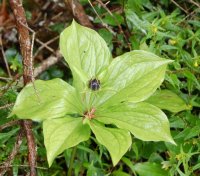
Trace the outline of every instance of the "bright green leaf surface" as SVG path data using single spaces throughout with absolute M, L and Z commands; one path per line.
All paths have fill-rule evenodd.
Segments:
M 142 33 L 147 34 L 147 31 L 146 31 L 149 25 L 148 21 L 144 21 L 140 19 L 134 11 L 127 9 L 126 12 L 126 17 L 128 22 L 137 29 L 141 30 L 141 32 L 144 32 Z
M 182 111 L 188 109 L 188 108 L 184 101 L 178 96 L 174 93 L 168 90 L 161 90 L 157 91 L 149 98 L 145 101 L 156 106 L 162 109 L 168 110 L 172 112 L 177 112 Z
M 49 165 L 50 167 L 52 163 L 56 156 L 57 156 L 64 151 L 64 150 L 69 148 L 75 146 L 81 142 L 88 140 L 90 136 L 90 129 L 88 125 L 87 124 L 83 125 L 82 118 L 78 118 L 64 117 L 64 118 L 45 120 L 43 123 L 44 142 L 47 152 L 47 156 Z
M 129 176 L 131 175 L 123 171 L 119 170 L 112 172 L 112 176 Z
M 148 175 L 157 176 L 168 176 L 168 172 L 165 170 L 161 168 L 161 165 L 154 163 L 147 162 L 145 163 L 139 163 L 135 165 L 134 166 L 135 171 L 141 176 L 150 176 Z
M 52 79 L 54 80 L 46 81 L 38 80 L 34 82 L 34 87 L 32 83 L 28 84 L 19 94 L 12 112 L 12 115 L 15 114 L 19 117 L 17 118 L 26 119 L 30 119 L 34 120 L 39 121 L 52 118 L 56 118 L 64 116 L 66 114 L 78 112 L 82 112 L 81 109 L 82 107 L 79 99 L 75 89 L 64 81 L 60 79 Z M 35 85 L 35 90 L 34 88 Z
M 115 58 L 106 71 L 102 74 L 100 79 L 102 88 L 102 92 L 99 93 L 100 95 L 95 104 L 99 105 L 103 104 L 103 106 L 108 106 L 119 103 L 125 101 L 139 102 L 144 100 L 154 93 L 154 92 L 160 85 L 164 79 L 165 72 L 167 64 L 172 61 L 170 60 L 163 59 L 151 53 L 144 51 L 135 50 L 135 51 L 130 52 L 116 58 Z
M 107 128 L 93 120 L 93 121 L 90 122 L 90 126 L 97 139 L 99 143 L 105 146 L 108 150 L 111 156 L 114 167 L 115 166 L 126 152 L 131 145 L 131 138 L 130 133 L 125 130 L 113 128 Z
M 158 108 L 150 104 L 141 102 L 143 103 L 136 103 L 138 104 L 130 103 L 124 103 L 114 106 L 111 107 L 107 109 L 97 110 L 96 115 L 96 120 L 106 124 L 113 124 L 122 129 L 125 129 L 129 131 L 136 137 L 142 140 L 147 141 L 165 141 L 169 142 L 174 143 L 174 142 L 170 134 L 169 122 L 165 114 Z
M 67 28 L 61 33 L 60 38 L 60 47 L 62 55 L 64 56 L 72 71 L 75 87 L 80 89 L 81 90 L 86 82 L 84 81 L 88 81 L 93 78 L 98 77 L 98 76 L 109 64 L 111 60 L 111 55 L 106 43 L 97 32 L 91 29 L 84 27 L 73 21 L 72 25 Z M 81 75 L 76 73 L 78 69 L 80 73 L 82 72 L 88 80 L 82 80 L 80 76 Z
M 4 133 L 0 133 L 0 142 L 3 143 L 8 140 L 9 140 L 11 136 L 15 135 L 16 133 L 19 129 L 17 128 L 12 130 L 11 130 L 8 132 Z

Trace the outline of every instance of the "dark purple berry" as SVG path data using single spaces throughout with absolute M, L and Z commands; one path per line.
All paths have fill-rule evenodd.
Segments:
M 99 89 L 100 87 L 100 81 L 99 80 L 95 78 L 96 79 L 91 79 L 89 82 L 89 83 L 88 87 L 92 90 L 95 91 Z

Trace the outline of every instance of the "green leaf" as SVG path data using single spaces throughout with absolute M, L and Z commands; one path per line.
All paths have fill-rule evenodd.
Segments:
M 189 109 L 188 108 L 184 101 L 177 95 L 171 91 L 167 90 L 158 90 L 150 97 L 146 100 L 145 101 L 162 109 L 168 110 L 176 113 L 185 110 Z
M 50 167 L 56 156 L 57 156 L 64 151 L 64 150 L 77 145 L 81 142 L 88 140 L 90 136 L 90 129 L 88 125 L 87 124 L 83 125 L 82 118 L 74 118 L 66 116 L 67 117 L 62 118 L 46 120 L 43 123 L 44 142 L 47 152 L 47 157 L 49 165 Z
M 197 135 L 198 137 L 200 133 L 200 129 L 199 125 L 197 125 L 193 127 L 189 127 L 190 129 L 184 139 L 186 140 L 197 137 Z
M 62 80 L 60 79 L 52 79 L 54 80 L 46 81 L 38 80 L 34 82 L 34 87 L 32 83 L 28 84 L 19 94 L 18 96 L 12 112 L 11 115 L 15 115 L 14 114 L 18 116 L 18 118 L 25 119 L 31 119 L 37 121 L 48 119 L 61 117 L 67 114 L 74 113 L 82 113 L 82 106 L 78 97 L 79 97 L 75 89 L 71 86 Z
M 119 170 L 112 172 L 112 176 L 130 176 L 130 174 L 126 172 L 122 171 L 119 169 Z
M 116 13 L 112 13 L 112 15 L 109 14 L 105 16 L 106 17 L 102 19 L 104 23 L 105 23 L 112 26 L 117 26 L 122 24 L 124 20 L 122 15 Z
M 107 148 L 111 156 L 114 167 L 115 166 L 126 152 L 131 145 L 131 137 L 129 132 L 125 130 L 113 128 L 109 128 L 105 127 L 96 121 L 94 120 L 93 120 L 89 123 L 92 130 L 95 135 L 98 142 L 103 145 Z
M 0 143 L 3 144 L 7 141 L 13 136 L 16 135 L 16 134 L 19 129 L 20 128 L 16 128 L 14 129 L 13 129 L 8 132 L 4 133 L 0 133 Z
M 147 34 L 147 30 L 149 25 L 149 22 L 148 21 L 144 21 L 140 19 L 134 11 L 129 9 L 126 9 L 125 13 L 126 15 L 127 21 L 133 26 L 137 29 L 144 33 L 145 35 Z
M 149 174 L 155 176 L 168 176 L 168 172 L 166 170 L 162 169 L 160 164 L 153 163 L 147 162 L 143 163 L 138 163 L 135 165 L 134 166 L 135 171 L 141 176 L 149 176 Z
M 88 81 L 93 78 L 98 77 L 101 72 L 108 66 L 111 60 L 111 55 L 106 43 L 100 35 L 95 31 L 89 28 L 80 25 L 74 21 L 73 21 L 71 26 L 70 26 L 63 31 L 60 36 L 60 49 L 62 54 L 69 65 L 72 71 L 74 82 L 75 87 L 80 89 L 78 90 L 83 90 L 85 84 L 87 84 L 88 83 L 84 81 Z M 80 74 L 76 74 L 78 69 L 80 73 L 84 74 L 87 79 L 88 80 L 84 80 L 80 78 Z
M 167 60 L 159 57 L 149 52 L 144 51 L 140 50 L 134 50 L 136 51 L 129 52 L 125 54 L 114 59 L 110 65 L 109 64 L 108 70 L 101 74 L 100 78 L 102 91 L 96 101 L 96 106 L 103 105 L 104 107 L 119 103 L 123 101 L 141 102 L 151 96 L 160 85 L 164 79 L 165 72 L 167 64 L 171 62 L 171 60 Z
M 117 126 L 118 128 L 125 129 L 129 131 L 136 137 L 142 140 L 147 141 L 165 141 L 170 142 L 174 144 L 175 143 L 172 138 L 170 134 L 169 122 L 165 114 L 158 108 L 152 105 L 147 103 L 142 102 L 140 103 L 122 103 L 118 105 L 109 107 L 109 108 L 97 110 L 95 114 L 96 118 L 95 119 L 103 123 L 108 124 L 113 124 Z

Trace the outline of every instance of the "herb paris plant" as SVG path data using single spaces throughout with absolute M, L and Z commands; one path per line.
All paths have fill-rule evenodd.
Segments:
M 163 81 L 167 64 L 172 60 L 167 60 L 159 57 L 149 52 L 136 50 L 124 54 L 112 60 L 110 52 L 104 40 L 93 30 L 82 26 L 73 21 L 72 25 L 67 28 L 61 33 L 60 40 L 60 46 L 61 52 L 71 69 L 73 77 L 73 86 L 72 86 L 60 79 L 55 79 L 47 81 L 38 80 L 34 82 L 38 96 L 36 94 L 32 84 L 27 85 L 18 95 L 12 114 L 16 114 L 20 119 L 31 119 L 37 121 L 43 121 L 43 126 L 44 140 L 47 151 L 48 162 L 50 166 L 55 158 L 66 149 L 75 146 L 80 143 L 89 139 L 92 131 L 98 142 L 107 148 L 112 158 L 113 165 L 116 165 L 132 144 L 131 132 L 136 137 L 142 140 L 149 141 L 165 141 L 174 143 L 170 134 L 169 123 L 165 114 L 158 108 L 144 101 L 153 94 Z

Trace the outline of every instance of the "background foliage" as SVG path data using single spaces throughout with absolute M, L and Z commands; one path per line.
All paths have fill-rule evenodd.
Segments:
M 174 60 L 174 61 L 168 68 L 164 83 L 161 85 L 160 89 L 167 89 L 173 92 L 184 100 L 187 105 L 187 109 L 178 113 L 170 113 L 166 107 L 165 112 L 170 120 L 171 132 L 177 146 L 162 142 L 144 142 L 134 138 L 131 150 L 125 155 L 117 166 L 113 167 L 107 150 L 102 146 L 98 147 L 96 139 L 92 137 L 89 141 L 82 143 L 74 149 L 68 149 L 55 160 L 51 168 L 48 168 L 41 127 L 37 122 L 34 126 L 34 132 L 38 148 L 38 158 L 37 162 L 38 166 L 38 175 L 65 175 L 72 172 L 76 175 L 105 175 L 122 176 L 131 175 L 148 176 L 150 172 L 155 176 L 175 175 L 187 176 L 192 175 L 196 176 L 200 174 L 200 140 L 199 136 L 200 130 L 200 114 L 199 110 L 200 104 L 200 70 L 199 66 L 200 62 L 200 6 L 198 1 L 177 1 L 163 0 L 159 1 L 139 0 L 121 0 L 111 1 L 105 9 L 98 1 L 91 1 L 92 5 L 86 0 L 82 0 L 81 2 L 86 12 L 91 18 L 96 30 L 105 40 L 114 57 L 132 49 L 140 49 L 150 51 L 160 56 Z M 25 8 L 30 27 L 37 32 L 36 37 L 45 42 L 58 35 L 67 26 L 72 19 L 66 11 L 62 1 L 49 1 L 49 6 L 45 9 L 45 3 L 43 2 L 30 0 L 25 3 Z M 1 27 L 3 45 L 8 64 L 13 77 L 22 72 L 21 58 L 15 30 L 8 27 L 13 24 L 10 22 Z M 8 87 L 13 81 L 8 76 L 3 59 L 0 59 L 0 96 L 0 106 L 14 102 L 21 86 L 16 80 L 13 85 Z M 0 132 L 0 163 L 3 163 L 11 151 L 16 138 L 16 134 L 19 129 L 16 125 L 5 129 Z M 71 73 L 64 63 L 61 61 L 41 74 L 38 78 L 46 80 L 59 77 L 71 83 Z M 26 141 L 24 141 L 19 154 L 15 159 L 10 173 L 14 175 L 19 175 L 28 170 L 26 157 L 27 153 Z M 35 67 L 51 54 L 47 49 L 43 49 L 35 56 Z M 0 108 L 0 126 L 13 119 L 6 119 L 9 113 L 11 108 Z M 57 49 L 58 45 L 58 40 L 50 45 L 53 49 Z M 40 45 L 36 43 L 34 49 L 35 54 L 38 50 Z M 55 18 L 58 12 L 62 12 L 59 18 Z M 9 4 L 6 11 L 10 13 Z

